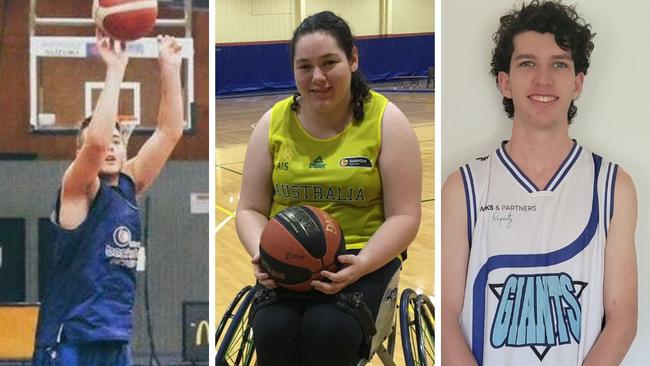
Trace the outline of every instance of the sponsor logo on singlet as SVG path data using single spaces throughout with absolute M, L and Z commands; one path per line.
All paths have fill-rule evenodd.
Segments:
M 357 156 L 353 157 L 349 157 L 343 158 L 339 161 L 339 165 L 342 167 L 350 168 L 357 167 L 372 167 L 372 163 L 369 158 L 361 156 Z
M 487 222 L 492 225 L 504 229 L 510 230 L 515 225 L 517 217 L 521 215 L 527 215 L 536 213 L 537 209 L 537 206 L 533 204 L 493 203 L 485 203 L 479 207 L 479 212 L 483 215 L 487 215 Z
M 119 247 L 124 247 L 128 245 L 131 240 L 131 234 L 130 230 L 126 227 L 124 226 L 120 226 L 114 231 L 113 235 L 114 243 Z
M 112 242 L 106 242 L 104 254 L 109 260 L 111 264 L 131 268 L 135 268 L 137 263 L 138 254 L 141 242 L 132 240 L 132 234 L 128 227 L 124 226 L 119 226 L 113 231 Z
M 494 203 L 490 204 L 480 205 L 480 212 L 489 211 L 500 211 L 521 212 L 533 212 L 537 211 L 537 206 L 529 204 L 495 204 Z
M 508 347 L 530 347 L 541 361 L 553 347 L 574 342 L 580 344 L 581 334 L 581 307 L 579 299 L 587 283 L 573 280 L 567 273 L 554 273 L 554 274 L 510 275 L 503 284 L 490 284 L 490 290 L 499 300 L 493 320 L 490 335 L 490 341 L 493 348 Z
M 312 169 L 323 169 L 327 166 L 326 165 L 323 161 L 322 157 L 321 156 L 317 156 L 309 165 L 309 168 Z

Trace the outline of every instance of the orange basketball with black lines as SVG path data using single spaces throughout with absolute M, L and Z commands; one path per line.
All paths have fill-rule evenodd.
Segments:
M 157 0 L 94 0 L 92 13 L 97 26 L 105 33 L 111 37 L 118 40 L 127 41 L 135 40 L 149 34 L 152 30 L 155 24 L 157 16 Z
M 344 254 L 345 248 L 345 240 L 340 226 L 332 217 L 322 210 L 311 206 L 301 205 L 287 208 L 280 212 L 268 222 L 261 236 L 260 243 L 260 257 L 263 268 L 279 285 L 294 291 L 307 291 L 312 289 L 310 282 L 314 280 L 324 280 L 319 271 L 325 270 L 336 272 L 339 268 L 338 256 Z

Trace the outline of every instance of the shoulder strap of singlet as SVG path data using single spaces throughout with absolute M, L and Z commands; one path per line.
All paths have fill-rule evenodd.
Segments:
M 603 202 L 602 216 L 606 238 L 609 227 L 614 211 L 614 199 L 616 180 L 619 165 L 612 162 L 608 162 L 603 172 L 605 181 L 605 187 L 601 194 L 601 202 Z
M 135 183 L 132 178 L 128 175 L 124 173 L 120 173 L 118 181 L 118 191 L 119 195 L 125 199 L 129 205 L 136 209 L 137 209 L 136 192 L 136 187 Z
M 460 167 L 460 172 L 463 183 L 465 195 L 467 218 L 467 236 L 469 245 L 471 250 L 474 229 L 477 219 L 477 211 L 476 192 L 472 170 L 469 164 Z

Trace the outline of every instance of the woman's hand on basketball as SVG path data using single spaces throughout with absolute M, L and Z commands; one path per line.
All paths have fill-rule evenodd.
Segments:
M 278 287 L 277 283 L 272 279 L 268 273 L 264 271 L 263 267 L 262 267 L 259 253 L 257 253 L 252 259 L 251 261 L 254 267 L 254 274 L 258 282 L 267 288 L 272 289 Z
M 315 280 L 310 283 L 317 290 L 326 294 L 335 294 L 354 282 L 367 273 L 368 264 L 364 256 L 352 255 L 342 255 L 337 258 L 342 265 L 343 263 L 343 268 L 337 272 L 321 271 L 321 275 L 332 282 L 327 282 Z
M 118 68 L 123 71 L 126 67 L 129 59 L 126 48 L 126 43 L 119 40 L 112 39 L 102 32 L 101 30 L 97 29 L 96 32 L 96 44 L 98 52 L 104 62 L 107 66 L 107 68 Z
M 182 49 L 182 46 L 174 37 L 166 35 L 158 35 L 157 39 L 159 46 L 159 62 L 161 67 L 172 66 L 178 68 L 180 67 L 182 61 L 182 57 L 181 53 Z

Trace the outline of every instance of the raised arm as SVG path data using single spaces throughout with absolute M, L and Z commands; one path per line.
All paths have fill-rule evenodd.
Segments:
M 142 147 L 136 156 L 126 163 L 124 171 L 132 177 L 136 184 L 137 193 L 140 194 L 147 190 L 159 174 L 183 134 L 183 108 L 180 71 L 182 58 L 181 53 L 182 46 L 172 37 L 166 36 L 158 36 L 159 48 L 159 59 L 161 90 L 158 119 L 158 123 L 155 131 Z
M 340 255 L 339 260 L 348 266 L 334 274 L 325 270 L 321 273 L 333 282 L 314 281 L 313 286 L 319 291 L 330 294 L 338 292 L 364 275 L 375 271 L 403 252 L 415 238 L 420 224 L 422 177 L 421 154 L 416 136 L 406 116 L 393 104 L 389 103 L 384 113 L 382 127 L 382 141 L 378 164 L 381 174 L 385 220 L 358 255 Z
M 89 125 L 83 133 L 82 138 L 83 143 L 78 149 L 75 159 L 65 172 L 62 180 L 61 207 L 59 214 L 59 222 L 64 228 L 71 229 L 79 225 L 86 217 L 90 204 L 94 198 L 99 187 L 98 175 L 111 146 L 117 113 L 120 85 L 123 79 L 125 70 L 128 63 L 128 57 L 121 42 L 112 40 L 98 33 L 97 42 L 97 49 L 106 66 L 106 74 L 104 87 L 101 92 Z
M 462 179 L 459 172 L 457 171 L 449 176 L 442 189 L 441 214 L 441 237 L 442 289 L 441 293 L 442 304 L 441 323 L 443 336 L 442 341 L 442 364 L 447 365 L 477 365 L 460 326 L 460 316 L 463 304 L 469 257 L 469 244 L 467 236 L 467 223 L 466 204 Z
M 605 251 L 604 295 L 605 319 L 605 327 L 591 350 L 584 361 L 584 365 L 620 365 L 636 334 L 638 306 L 637 289 L 637 267 L 635 245 L 635 232 L 637 217 L 637 203 L 635 187 L 629 175 L 620 168 L 617 175 L 614 197 L 614 212 L 608 234 Z
M 236 227 L 239 238 L 248 253 L 252 258 L 256 278 L 267 287 L 276 287 L 275 282 L 262 270 L 259 260 L 259 245 L 261 234 L 267 222 L 271 207 L 273 191 L 272 182 L 273 162 L 268 141 L 271 112 L 270 109 L 256 125 L 248 144 L 244 165 L 240 198 L 236 213 Z

